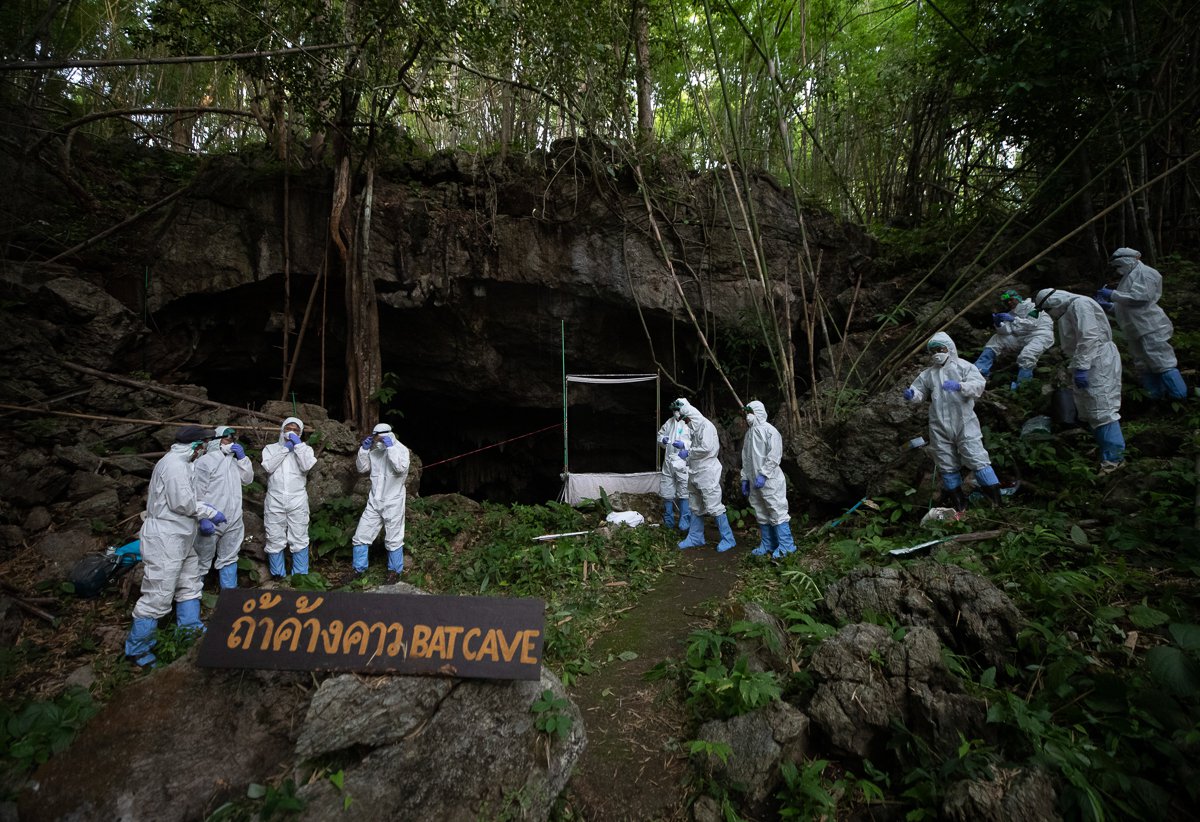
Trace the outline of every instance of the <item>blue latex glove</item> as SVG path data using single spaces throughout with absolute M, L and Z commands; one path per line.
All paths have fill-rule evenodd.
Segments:
M 959 381 L 953 380 L 945 380 L 942 384 L 942 388 L 947 391 L 957 392 L 962 390 L 962 385 Z
M 1112 313 L 1115 309 L 1114 303 L 1100 299 L 1096 300 L 1101 307 L 1107 312 Z
M 743 496 L 748 496 L 749 490 L 749 482 L 746 480 L 741 480 L 741 492 Z
M 1088 369 L 1075 369 L 1074 374 L 1074 383 L 1077 388 L 1085 389 L 1089 387 Z
M 244 449 L 240 444 L 235 442 L 231 445 L 230 449 L 233 456 L 238 460 L 246 458 L 246 455 Z
M 1104 287 L 1097 291 L 1096 296 L 1096 300 L 1099 302 L 1111 302 L 1113 293 L 1113 289 Z
M 201 535 L 210 536 L 214 534 L 215 528 L 213 521 L 207 518 L 199 520 L 199 531 Z
M 678 456 L 683 459 L 687 459 L 689 455 L 689 451 L 685 448 L 678 451 Z
M 686 447 L 685 443 L 681 440 L 676 440 L 671 444 L 677 449 L 685 449 Z
M 393 438 L 386 435 L 381 438 L 382 443 L 389 449 L 395 442 Z
M 756 489 L 760 489 L 764 487 L 766 481 L 766 477 L 760 473 L 755 478 L 754 482 L 754 486 Z
M 992 317 L 994 325 L 998 327 L 1005 322 L 1011 322 L 1015 321 L 1015 317 L 1012 313 L 1005 312 L 993 313 Z
M 285 438 L 284 446 L 290 451 L 294 449 L 294 447 L 300 443 L 300 437 L 294 432 L 289 432 Z
M 371 450 L 374 441 L 373 436 L 368 436 L 362 441 L 361 446 L 362 450 Z
M 664 446 L 670 444 L 670 440 L 666 437 L 661 438 L 661 442 Z
M 217 511 L 211 519 L 214 525 L 218 525 L 226 523 L 227 519 L 225 515 L 221 512 Z
M 911 401 L 915 398 L 915 391 L 911 388 L 906 388 L 903 395 L 906 400 Z

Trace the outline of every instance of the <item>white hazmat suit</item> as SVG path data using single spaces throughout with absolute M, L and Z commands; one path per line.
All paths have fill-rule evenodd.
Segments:
M 212 535 L 197 534 L 195 544 L 201 581 L 211 566 L 219 570 L 237 563 L 239 551 L 245 535 L 243 516 L 242 486 L 250 485 L 254 479 L 253 465 L 247 456 L 237 457 L 231 446 L 221 444 L 221 438 L 229 426 L 219 426 L 215 429 L 216 439 L 208 441 L 207 452 L 194 462 L 193 475 L 197 496 L 225 513 L 227 521 L 216 528 Z
M 932 352 L 933 364 L 920 373 L 905 393 L 905 398 L 914 403 L 929 399 L 929 424 L 930 442 L 936 465 L 941 473 L 943 486 L 951 495 L 957 509 L 965 508 L 966 502 L 962 495 L 960 467 L 965 466 L 973 471 L 981 486 L 981 490 L 993 505 L 1000 504 L 999 483 L 982 440 L 982 431 L 973 404 L 985 391 L 986 380 L 975 365 L 958 356 L 955 344 L 948 334 L 937 331 L 927 343 L 927 350 Z M 944 354 L 935 349 L 945 349 Z
M 268 555 L 281 553 L 286 545 L 294 555 L 307 550 L 309 542 L 309 503 L 306 485 L 308 472 L 316 465 L 317 460 L 312 448 L 305 442 L 293 443 L 291 448 L 287 448 L 288 436 L 285 430 L 289 424 L 296 424 L 303 434 L 304 423 L 296 417 L 289 417 L 281 423 L 279 441 L 268 445 L 262 450 L 262 465 L 268 477 L 264 508 L 265 549 Z
M 1173 331 L 1172 323 L 1158 303 L 1162 295 L 1162 276 L 1158 271 L 1142 262 L 1140 252 L 1130 248 L 1118 248 L 1110 258 L 1110 266 L 1121 279 L 1115 289 L 1102 289 L 1101 296 L 1112 302 L 1119 326 L 1122 330 L 1139 379 L 1154 398 L 1165 394 L 1176 399 L 1186 397 L 1186 388 L 1178 371 L 1176 355 L 1170 341 Z
M 1099 304 L 1092 298 L 1047 287 L 1038 293 L 1036 300 L 1040 309 L 1049 313 L 1056 321 L 1060 346 L 1067 357 L 1074 376 L 1073 393 L 1078 417 L 1092 428 L 1102 453 L 1102 461 L 1116 464 L 1122 462 L 1125 445 L 1119 423 L 1120 417 L 1122 365 L 1107 316 Z
M 176 627 L 203 632 L 200 601 L 201 587 L 194 544 L 198 527 L 208 531 L 225 521 L 223 513 L 197 498 L 193 484 L 192 459 L 207 437 L 207 431 L 199 426 L 185 426 L 176 433 L 175 442 L 154 468 L 149 484 L 146 510 L 139 538 L 144 571 L 140 596 L 133 609 L 131 628 L 125 643 L 125 654 L 141 667 L 155 664 L 156 658 L 151 649 L 157 643 L 156 632 L 158 619 L 170 612 L 173 600 L 176 605 Z
M 783 443 L 781 433 L 768 421 L 765 405 L 755 399 L 746 406 L 753 411 L 747 420 L 750 426 L 743 444 L 741 478 L 748 490 L 748 498 L 760 524 L 776 525 L 790 520 L 786 490 L 786 480 L 781 466 Z M 758 476 L 765 478 L 763 484 L 758 486 Z M 754 423 L 749 423 L 750 416 L 754 419 Z
M 140 596 L 133 609 L 134 619 L 157 619 L 171 612 L 172 603 L 198 599 L 202 593 L 196 553 L 193 549 L 199 520 L 213 518 L 219 509 L 198 500 L 193 484 L 192 456 L 193 448 L 188 444 L 174 443 L 167 454 L 160 459 L 153 470 L 149 485 L 145 519 L 139 533 L 144 572 Z
M 1017 354 L 1018 382 L 1029 379 L 1041 355 L 1054 345 L 1054 323 L 1049 316 L 1034 311 L 1034 302 L 1027 297 L 1008 312 L 1014 319 L 1000 321 L 994 334 L 986 343 L 984 352 L 975 363 L 985 377 L 989 376 L 994 360 L 1001 355 Z M 986 353 L 989 348 L 995 353 L 990 356 Z
M 688 485 L 689 471 L 687 461 L 678 456 L 678 451 L 673 444 L 678 441 L 683 442 L 686 450 L 691 444 L 691 432 L 676 410 L 658 431 L 657 444 L 665 451 L 660 474 L 660 495 L 664 501 L 664 524 L 668 527 L 675 527 L 674 507 L 677 500 L 679 504 L 680 513 L 678 524 L 681 529 L 687 530 L 690 505 L 688 498 Z
M 370 473 L 371 487 L 367 501 L 354 535 L 354 570 L 360 573 L 366 570 L 368 548 L 383 528 L 385 535 L 384 544 L 388 554 L 388 569 L 399 574 L 403 567 L 403 549 L 405 537 L 406 485 L 410 464 L 409 448 L 394 438 L 390 424 L 382 423 L 374 427 L 372 437 L 364 441 L 356 456 L 356 468 L 362 474 Z
M 720 446 L 716 427 L 684 398 L 675 400 L 674 406 L 691 433 L 690 447 L 679 450 L 679 455 L 687 459 L 689 472 L 688 487 L 691 513 L 687 537 L 677 545 L 682 549 L 702 546 L 705 542 L 703 516 L 713 516 L 722 537 L 716 551 L 723 552 L 735 546 L 735 542 L 722 499 L 721 482 L 722 469 L 719 459 Z

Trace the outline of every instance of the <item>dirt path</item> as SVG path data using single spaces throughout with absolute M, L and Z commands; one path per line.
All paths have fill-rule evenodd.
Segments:
M 646 682 L 642 676 L 665 657 L 681 658 L 688 635 L 696 628 L 708 624 L 736 581 L 738 564 L 747 551 L 741 533 L 737 549 L 718 555 L 711 547 L 683 552 L 679 566 L 664 576 L 594 647 L 593 659 L 615 658 L 597 673 L 581 679 L 571 693 L 583 713 L 589 745 L 569 785 L 574 808 L 586 820 L 647 820 L 687 818 L 682 806 L 687 769 L 681 736 L 686 719 L 673 696 L 673 682 Z M 629 650 L 637 654 L 636 659 L 625 661 L 615 657 Z

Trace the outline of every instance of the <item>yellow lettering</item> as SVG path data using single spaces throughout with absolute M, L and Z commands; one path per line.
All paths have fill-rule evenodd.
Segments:
M 531 629 L 523 632 L 522 648 L 520 660 L 521 664 L 537 664 L 537 659 L 533 655 L 535 638 L 539 636 L 541 632 Z
M 481 634 L 481 630 L 477 628 L 472 628 L 465 633 L 463 640 L 463 655 L 468 661 L 472 661 L 476 660 L 478 656 L 477 652 L 470 649 L 469 644 L 473 638 L 478 638 Z
M 511 644 L 506 642 L 503 632 L 498 630 L 499 638 L 499 642 L 504 660 L 507 662 L 511 662 L 520 643 L 522 632 L 518 632 L 513 638 Z
M 489 655 L 494 663 L 499 661 L 499 653 L 497 647 L 497 629 L 489 629 L 486 634 L 480 646 L 477 656 L 481 660 L 485 655 Z
M 413 626 L 412 639 L 409 651 L 409 656 L 417 658 L 424 658 L 430 655 L 428 645 L 431 634 L 429 626 L 421 624 Z
M 452 659 L 455 654 L 455 649 L 458 636 L 465 630 L 462 626 L 448 626 L 444 629 L 447 633 L 448 644 L 447 649 L 447 656 Z
M 437 626 L 434 631 L 428 650 L 430 658 L 436 654 L 442 659 L 446 659 L 446 638 L 443 626 Z

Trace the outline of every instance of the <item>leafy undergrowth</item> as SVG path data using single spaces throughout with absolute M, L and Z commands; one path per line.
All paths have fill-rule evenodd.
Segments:
M 743 622 L 695 634 L 684 659 L 661 667 L 657 673 L 678 675 L 681 695 L 699 721 L 745 713 L 776 697 L 804 706 L 817 685 L 803 660 L 838 627 L 821 601 L 825 587 L 857 566 L 902 563 L 887 552 L 962 532 L 1000 531 L 1000 536 L 975 542 L 947 542 L 932 548 L 932 561 L 956 564 L 988 578 L 1011 597 L 1027 621 L 1004 665 L 996 667 L 967 656 L 945 654 L 948 669 L 987 706 L 988 739 L 963 738 L 955 756 L 943 757 L 897 723 L 882 761 L 867 761 L 816 748 L 801 766 L 785 766 L 774 812 L 784 818 L 851 818 L 863 812 L 913 820 L 939 818 L 948 787 L 961 779 L 989 777 L 1003 769 L 1038 766 L 1055 777 L 1059 812 L 1067 819 L 1192 818 L 1200 792 L 1200 537 L 1197 528 L 1196 469 L 1200 412 L 1193 404 L 1161 405 L 1124 428 L 1131 447 L 1128 465 L 1113 475 L 1099 476 L 1090 436 L 1080 431 L 1024 440 L 1015 432 L 987 432 L 987 444 L 1001 474 L 1022 476 L 1022 487 L 997 511 L 975 501 L 966 520 L 923 527 L 917 524 L 926 509 L 915 490 L 865 506 L 837 527 L 798 536 L 799 551 L 780 565 L 747 562 L 739 597 L 762 604 L 782 619 L 794 641 L 797 672 L 785 677 L 749 673 L 734 651 L 734 639 L 754 629 Z M 737 818 L 741 796 L 707 778 L 696 787 L 721 801 L 727 818 Z M 696 741 L 692 747 L 699 760 L 715 761 L 729 754 Z M 879 621 L 902 636 L 904 628 L 883 614 Z
M 603 625 L 675 562 L 674 535 L 659 528 L 606 526 L 602 505 L 577 509 L 557 502 L 539 506 L 476 504 L 462 497 L 411 498 L 407 518 L 405 580 L 432 593 L 541 598 L 546 601 L 545 663 L 566 682 L 595 668 L 588 649 Z M 80 600 L 59 583 L 32 584 L 27 585 L 55 603 L 46 607 L 59 616 L 55 625 L 27 618 L 18 641 L 0 653 L 0 741 L 0 795 L 9 794 L 40 763 L 69 744 L 77 730 L 116 692 L 144 674 L 123 660 L 120 649 L 138 589 L 112 585 L 99 599 Z M 372 550 L 372 568 L 364 578 L 338 589 L 350 565 L 350 539 L 362 505 L 336 499 L 314 513 L 312 535 L 317 550 L 310 574 L 284 583 L 300 589 L 359 590 L 384 582 L 380 548 Z M 166 664 L 183 655 L 196 640 L 190 633 L 176 631 L 168 618 L 158 632 L 157 655 Z M 5 568 L 8 579 L 35 578 L 39 558 L 27 551 L 21 565 Z M 90 665 L 95 680 L 88 689 L 66 689 L 68 674 Z M 254 583 L 266 569 L 243 555 L 241 584 Z M 210 575 L 204 598 L 206 609 L 216 603 L 214 575 Z M 584 531 L 576 536 L 537 542 L 536 536 Z

